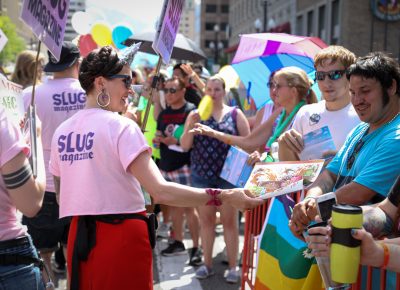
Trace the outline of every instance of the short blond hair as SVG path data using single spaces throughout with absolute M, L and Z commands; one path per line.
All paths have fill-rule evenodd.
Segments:
M 335 45 L 331 45 L 323 49 L 316 54 L 314 58 L 314 67 L 320 66 L 324 65 L 325 60 L 330 60 L 330 64 L 338 62 L 343 65 L 345 69 L 349 68 L 356 60 L 356 58 L 355 54 L 342 46 Z
M 18 54 L 14 71 L 11 77 L 11 81 L 16 83 L 20 85 L 25 88 L 33 84 L 35 69 L 35 64 L 36 56 L 37 52 L 32 50 L 25 50 Z M 44 60 L 44 56 L 41 54 L 39 54 L 38 62 L 38 66 L 43 64 Z M 37 74 L 36 83 L 40 83 L 41 75 Z

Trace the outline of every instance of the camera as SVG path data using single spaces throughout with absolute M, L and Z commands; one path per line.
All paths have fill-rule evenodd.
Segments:
M 330 192 L 316 198 L 317 206 L 317 208 L 319 215 L 323 221 L 327 221 L 331 216 L 332 212 L 332 208 L 336 203 L 336 197 L 335 193 L 331 192 Z

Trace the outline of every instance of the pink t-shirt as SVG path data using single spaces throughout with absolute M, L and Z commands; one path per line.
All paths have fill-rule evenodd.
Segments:
M 0 241 L 8 240 L 17 238 L 26 234 L 26 227 L 22 225 L 20 221 L 21 215 L 13 204 L 4 183 L 3 178 L 0 178 Z M 20 130 L 13 125 L 6 117 L 4 110 L 0 108 L 0 169 L 6 163 L 12 159 L 21 152 L 29 156 L 29 148 L 21 136 Z
M 38 86 L 35 90 L 35 96 L 36 112 L 42 124 L 42 135 L 43 153 L 45 165 L 46 177 L 46 191 L 55 192 L 53 177 L 48 168 L 48 164 L 50 159 L 51 141 L 56 128 L 63 122 L 69 118 L 78 111 L 84 108 L 86 100 L 86 95 L 78 80 L 73 78 L 62 78 L 58 79 L 50 79 L 45 83 Z M 31 92 L 32 88 L 31 87 L 24 90 L 23 94 L 25 111 L 31 102 Z
M 142 151 L 151 150 L 139 128 L 132 120 L 112 112 L 100 109 L 86 109 L 79 112 L 58 127 L 54 135 L 52 142 L 51 158 L 49 168 L 52 174 L 60 177 L 60 217 L 70 216 L 87 215 L 130 213 L 145 211 L 145 204 L 139 181 L 127 171 L 128 167 Z

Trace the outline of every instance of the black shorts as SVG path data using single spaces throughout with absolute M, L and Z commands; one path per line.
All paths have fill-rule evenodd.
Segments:
M 23 215 L 22 223 L 28 227 L 28 232 L 31 236 L 35 246 L 39 251 L 46 252 L 57 250 L 60 242 L 63 246 L 67 244 L 68 234 L 70 221 L 70 217 L 59 219 L 59 206 L 57 202 L 55 193 L 51 192 L 45 192 L 42 207 L 35 217 L 29 218 Z

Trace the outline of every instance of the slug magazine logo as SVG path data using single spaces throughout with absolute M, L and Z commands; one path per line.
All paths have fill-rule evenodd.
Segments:
M 63 93 L 55 94 L 52 96 L 53 102 L 53 107 L 55 112 L 64 111 L 66 112 L 80 110 L 84 108 L 86 100 L 86 96 L 84 92 L 61 92 Z
M 58 139 L 58 149 L 60 160 L 63 162 L 69 162 L 71 166 L 75 161 L 87 160 L 88 159 L 93 159 L 94 157 L 92 150 L 94 139 L 95 133 L 91 132 L 84 134 L 76 134 L 72 132 L 67 135 L 61 135 Z

